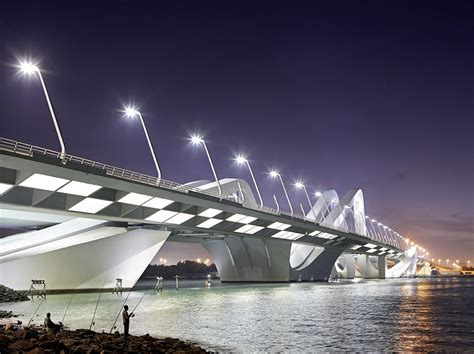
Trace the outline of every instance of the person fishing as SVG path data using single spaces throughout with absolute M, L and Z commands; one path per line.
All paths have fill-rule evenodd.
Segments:
M 44 327 L 50 330 L 54 333 L 58 333 L 62 326 L 62 324 L 60 321 L 59 324 L 55 324 L 51 319 L 51 314 L 48 312 L 44 321 Z
M 124 305 L 124 309 L 122 313 L 122 316 L 124 328 L 124 336 L 126 341 L 128 339 L 129 331 L 130 317 L 134 317 L 134 316 L 133 312 L 129 314 L 128 311 L 128 305 Z

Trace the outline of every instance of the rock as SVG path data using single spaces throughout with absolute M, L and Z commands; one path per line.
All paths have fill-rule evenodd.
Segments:
M 20 339 L 9 345 L 8 348 L 10 350 L 26 351 L 30 350 L 34 348 L 35 344 L 28 340 Z
M 102 353 L 104 354 L 122 352 L 129 353 L 137 353 L 178 352 L 182 353 L 193 352 L 200 352 L 205 353 L 205 350 L 196 345 L 168 337 L 166 338 L 155 338 L 148 335 L 138 336 L 130 336 L 127 342 L 118 332 L 113 334 L 103 333 L 98 333 L 88 330 L 78 330 L 74 331 L 64 330 L 60 331 L 56 335 L 46 333 L 43 327 L 33 327 L 7 330 L 5 328 L 0 327 L 0 353 L 13 351 L 14 352 L 45 353 L 62 353 L 67 354 L 72 353 L 97 354 Z
M 0 285 L 0 303 L 5 302 L 7 302 L 28 301 L 30 299 L 24 293 L 16 291 L 12 289 L 2 285 Z

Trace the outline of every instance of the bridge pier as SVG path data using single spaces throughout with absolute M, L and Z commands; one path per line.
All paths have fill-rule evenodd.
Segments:
M 142 229 L 127 230 L 126 228 L 117 226 L 107 226 L 104 222 L 87 219 L 76 219 L 41 230 L 7 237 L 0 239 L 0 283 L 18 290 L 27 290 L 32 279 L 45 279 L 48 290 L 90 289 L 113 288 L 117 278 L 123 278 L 123 288 L 128 288 L 133 286 L 161 247 L 169 235 L 169 231 Z
M 332 276 L 333 275 L 337 275 L 345 279 L 354 279 L 356 275 L 356 271 L 354 255 L 352 254 L 343 254 L 336 262 L 334 265 L 333 272 Z M 340 260 L 344 261 L 343 268 L 342 268 L 340 263 L 339 262 Z
M 335 263 L 345 249 L 335 247 L 327 248 L 303 244 L 294 243 L 292 247 L 292 251 L 290 259 L 291 271 L 290 280 L 295 281 L 328 281 Z
M 356 256 L 357 261 L 360 272 L 363 278 L 368 279 L 385 279 L 386 277 L 387 267 L 386 256 L 377 256 L 361 255 L 361 254 Z
M 291 245 L 290 241 L 266 239 L 266 240 L 247 237 L 227 237 L 221 240 L 210 240 L 202 241 L 201 245 L 208 251 L 216 266 L 222 282 L 289 282 L 289 258 Z

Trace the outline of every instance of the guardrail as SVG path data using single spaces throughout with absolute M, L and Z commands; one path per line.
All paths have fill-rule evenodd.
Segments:
M 216 198 L 229 200 L 235 202 L 234 198 L 226 196 L 220 196 L 216 193 L 210 192 L 196 187 L 190 188 L 185 185 L 175 182 L 136 172 L 118 167 L 87 159 L 68 154 L 63 154 L 59 152 L 49 149 L 20 142 L 6 138 L 0 137 L 0 150 L 2 150 L 21 155 L 32 157 L 36 155 L 42 155 L 61 160 L 64 164 L 73 163 L 104 170 L 106 175 L 152 186 L 184 193 L 191 191 Z M 278 210 L 265 206 L 261 207 L 250 205 L 244 202 L 241 205 L 245 208 L 263 212 L 274 215 L 285 215 L 298 220 L 314 220 L 297 215 Z M 343 228 L 332 225 L 323 225 L 334 230 L 349 232 Z M 359 235 L 374 240 L 368 233 L 367 235 Z M 394 243 L 392 246 L 399 248 Z

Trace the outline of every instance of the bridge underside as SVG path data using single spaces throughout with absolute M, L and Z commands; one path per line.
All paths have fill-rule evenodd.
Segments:
M 169 231 L 138 229 L 133 230 L 118 226 L 110 226 L 96 220 L 76 219 L 43 230 L 30 232 L 7 237 L 2 240 L 7 254 L 0 258 L 0 283 L 11 288 L 25 290 L 29 288 L 32 279 L 41 279 L 46 281 L 47 290 L 114 288 L 117 278 L 123 279 L 123 287 L 128 288 L 133 286 L 161 247 L 169 235 Z

